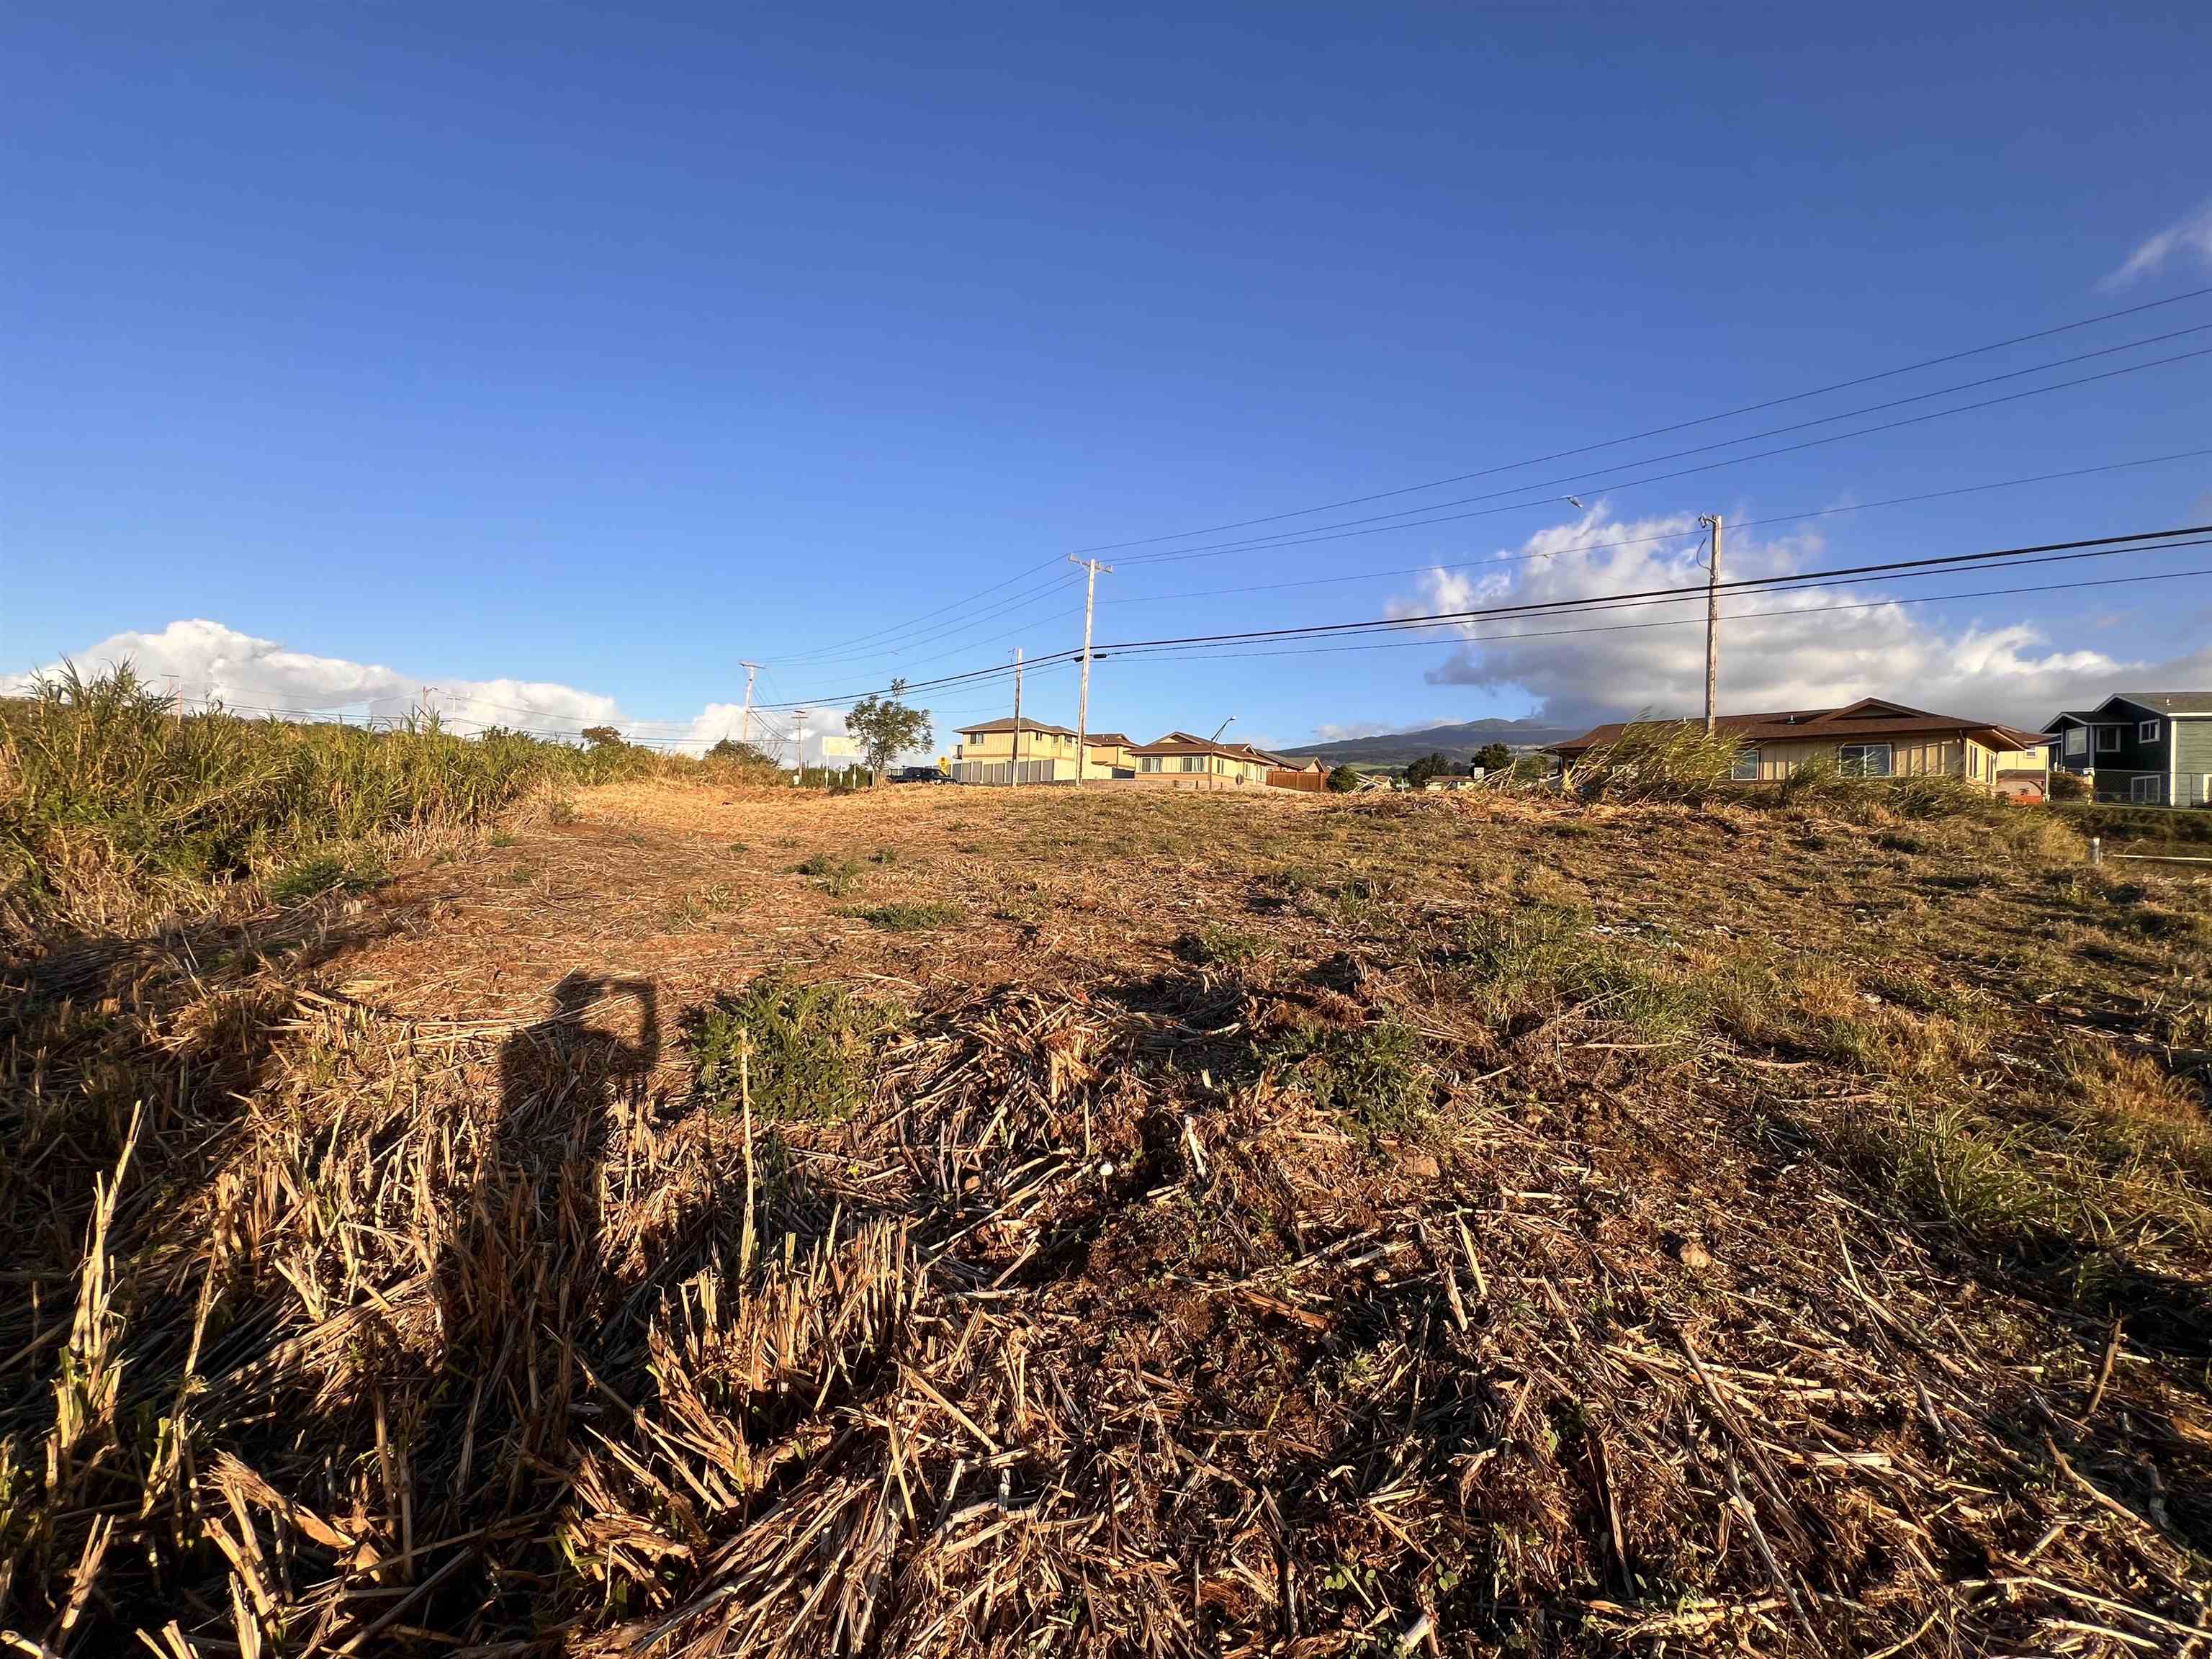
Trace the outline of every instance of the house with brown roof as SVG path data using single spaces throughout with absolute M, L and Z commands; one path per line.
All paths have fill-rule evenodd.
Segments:
M 1716 726 L 1741 744 L 1732 778 L 1742 782 L 1778 781 L 1808 763 L 1826 763 L 1844 775 L 1871 778 L 1947 776 L 1995 789 L 2000 757 L 2041 749 L 2044 738 L 1996 722 L 1933 713 L 1871 696 L 1843 707 L 1718 716 Z M 1628 723 L 1608 723 L 1553 749 L 1571 766 L 1592 749 L 1619 739 Z
M 1319 761 L 1284 757 L 1241 742 L 1224 742 L 1177 730 L 1150 743 L 1131 748 L 1139 781 L 1190 788 L 1222 788 L 1267 786 L 1270 773 L 1320 771 Z

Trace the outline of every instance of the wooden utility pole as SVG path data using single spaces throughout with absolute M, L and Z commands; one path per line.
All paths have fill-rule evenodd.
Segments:
M 1709 571 L 1705 708 L 1705 729 L 1709 735 L 1715 731 L 1718 646 L 1718 590 L 1721 580 L 1723 536 L 1723 517 L 1717 514 L 1701 516 L 1700 523 L 1710 527 L 1711 535 Z
M 794 745 L 795 786 L 803 784 L 805 725 L 806 710 L 802 708 L 794 711 L 795 731 Z
M 1012 748 L 1012 759 L 1010 769 L 1010 787 L 1018 787 L 1020 781 L 1019 769 L 1021 763 L 1022 737 L 1023 652 L 1021 647 L 1015 647 L 1013 653 L 1015 663 L 1015 685 Z
M 1097 575 L 1103 569 L 1111 574 L 1113 567 L 1070 554 L 1070 562 L 1084 567 L 1087 573 L 1083 649 L 1079 687 L 1076 787 L 1081 787 L 1087 763 L 1087 702 L 1091 655 L 1092 623 Z
M 761 665 L 749 661 L 741 660 L 740 665 L 746 671 L 746 684 L 744 701 L 741 720 L 741 742 L 750 747 L 755 678 Z

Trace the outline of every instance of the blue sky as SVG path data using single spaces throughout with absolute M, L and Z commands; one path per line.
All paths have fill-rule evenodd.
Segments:
M 1222 8 L 1078 15 L 1035 9 L 344 8 L 15 8 L 1 27 L 0 669 L 128 648 L 194 693 L 367 705 L 424 682 L 552 724 L 613 713 L 643 733 L 683 734 L 742 694 L 741 657 L 769 663 L 763 699 L 811 698 L 1066 647 L 1079 635 L 1069 589 L 994 617 L 956 608 L 891 655 L 827 652 L 1077 549 L 1281 512 L 1607 439 L 2212 284 L 2212 15 L 2185 8 L 1575 9 Z M 1588 592 L 1685 568 L 1690 537 L 1593 559 L 1581 543 L 1837 506 L 2212 446 L 2212 356 L 1665 483 L 1326 543 L 1123 567 L 1100 580 L 1101 641 L 1368 616 L 1462 596 Z M 1744 623 L 1723 653 L 1724 702 L 1884 690 L 2027 719 L 2081 686 L 2198 672 L 2212 597 L 2209 578 Z M 1098 664 L 1092 722 L 1137 733 L 1216 724 L 1289 745 L 1324 730 L 1680 705 L 1702 643 L 1682 629 L 1547 642 Z M 2212 520 L 2212 457 L 1746 532 L 1729 556 L 1747 574 Z M 1730 423 L 1291 525 L 1327 524 L 1711 441 L 2212 321 L 2212 297 Z M 1475 571 L 1164 597 L 1487 560 L 1548 536 L 1556 556 Z M 2209 332 L 2050 373 L 2058 380 L 2212 344 Z M 1073 675 L 1040 675 L 1029 707 L 1073 723 Z M 1006 701 L 988 682 L 925 698 L 954 720 Z

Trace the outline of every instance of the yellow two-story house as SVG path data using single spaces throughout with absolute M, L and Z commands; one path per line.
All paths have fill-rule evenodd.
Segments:
M 956 782 L 992 785 L 1072 782 L 1077 779 L 1078 734 L 1066 726 L 1023 718 L 1018 726 L 1018 780 L 1014 776 L 1018 735 L 1015 720 L 1007 716 L 960 728 L 950 769 Z M 1088 733 L 1082 743 L 1084 779 L 1103 781 L 1134 776 L 1136 767 L 1129 738 L 1117 732 Z

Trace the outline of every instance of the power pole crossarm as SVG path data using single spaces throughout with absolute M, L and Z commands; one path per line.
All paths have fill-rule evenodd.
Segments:
M 1102 569 L 1111 574 L 1113 567 L 1070 554 L 1069 561 L 1086 569 L 1086 592 L 1079 702 L 1078 745 L 1075 781 L 1077 787 L 1082 787 L 1087 762 L 1087 704 L 1091 657 L 1092 623 L 1097 576 Z
M 1720 514 L 1701 516 L 1701 523 L 1711 528 L 1705 703 L 1705 729 L 1709 735 L 1716 730 L 1718 646 L 1718 592 L 1721 581 L 1723 523 Z

